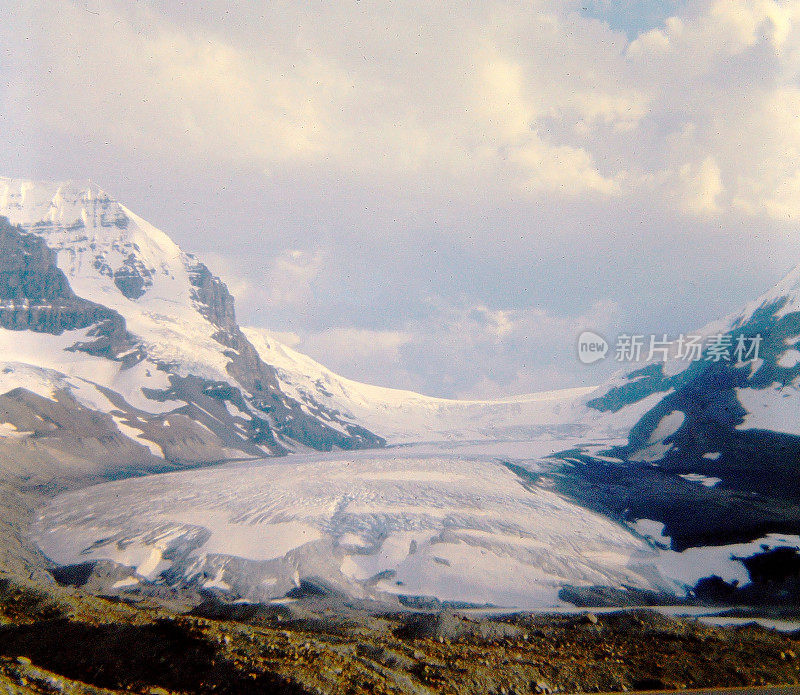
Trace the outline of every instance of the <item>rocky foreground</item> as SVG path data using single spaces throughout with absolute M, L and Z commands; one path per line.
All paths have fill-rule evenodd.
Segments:
M 388 614 L 338 603 L 335 597 L 314 595 L 313 590 L 282 606 L 226 605 L 210 600 L 192 608 L 143 598 L 137 605 L 88 595 L 77 589 L 60 587 L 43 590 L 4 579 L 0 584 L 0 692 L 75 693 L 115 692 L 166 693 L 492 693 L 593 692 L 633 689 L 800 684 L 800 634 L 781 634 L 753 625 L 724 629 L 644 611 L 597 615 L 469 617 L 448 612 Z

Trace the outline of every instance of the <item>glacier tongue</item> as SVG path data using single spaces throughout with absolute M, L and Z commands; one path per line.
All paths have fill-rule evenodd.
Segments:
M 260 462 L 110 483 L 59 496 L 45 509 L 37 525 L 38 542 L 49 557 L 62 565 L 103 558 L 134 566 L 140 576 L 179 585 L 224 589 L 252 601 L 282 597 L 302 579 L 319 577 L 352 596 L 425 597 L 476 604 L 538 609 L 559 606 L 558 591 L 563 584 L 675 588 L 675 584 L 659 581 L 655 568 L 656 550 L 613 521 L 571 503 L 545 488 L 526 485 L 510 470 L 488 454 L 417 450 L 401 454 L 395 452 L 297 456 L 289 463 Z

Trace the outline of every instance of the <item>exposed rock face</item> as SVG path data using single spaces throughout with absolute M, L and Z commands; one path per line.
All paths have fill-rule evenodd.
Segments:
M 111 416 L 88 409 L 77 402 L 68 392 L 56 392 L 51 400 L 19 388 L 0 396 L 0 421 L 14 424 L 18 434 L 2 441 L 4 477 L 18 480 L 23 486 L 35 486 L 46 482 L 59 487 L 66 485 L 65 480 L 89 479 L 93 476 L 102 477 L 107 469 L 107 460 L 113 456 L 116 471 L 146 469 L 156 461 L 143 443 L 138 444 L 121 433 Z
M 3 479 L 14 481 L 23 488 L 43 488 L 56 490 L 90 482 L 146 473 L 175 470 L 189 466 L 213 463 L 239 456 L 263 456 L 264 452 L 239 436 L 237 442 L 231 426 L 219 428 L 220 437 L 198 418 L 203 414 L 197 410 L 193 419 L 191 406 L 165 414 L 153 414 L 136 410 L 109 391 L 108 395 L 119 407 L 110 413 L 93 410 L 80 403 L 68 390 L 56 390 L 49 399 L 19 387 L 0 397 L 0 422 L 13 423 L 16 431 L 12 436 L 0 437 Z M 205 422 L 213 422 L 212 418 L 205 416 Z
M 152 272 L 131 253 L 122 266 L 116 269 L 113 274 L 115 284 L 126 297 L 133 300 L 139 299 L 152 284 Z
M 364 428 L 342 419 L 338 414 L 319 404 L 307 407 L 311 412 L 311 417 L 299 403 L 282 393 L 274 368 L 264 363 L 254 347 L 242 332 L 236 321 L 234 300 L 224 282 L 212 275 L 204 264 L 198 262 L 190 268 L 190 278 L 201 313 L 220 330 L 214 336 L 219 343 L 230 350 L 226 353 L 231 360 L 228 366 L 228 373 L 251 394 L 249 402 L 273 423 L 279 435 L 295 441 L 312 442 L 314 447 L 322 450 L 367 448 L 383 446 L 385 441 Z M 257 441 L 276 448 L 277 443 L 266 425 L 266 420 L 254 419 L 251 432 Z
M 189 266 L 189 276 L 193 289 L 193 297 L 199 306 L 200 312 L 211 322 L 223 330 L 231 330 L 238 327 L 236 323 L 234 300 L 224 282 L 214 276 L 206 266 L 197 260 L 194 265 Z M 190 259 L 195 260 L 193 256 L 189 255 Z
M 137 342 L 127 332 L 124 319 L 115 311 L 78 297 L 74 294 L 64 273 L 56 266 L 56 254 L 36 235 L 24 233 L 20 228 L 11 226 L 6 218 L 0 216 L 0 327 L 12 330 L 27 330 L 58 335 L 66 331 L 92 327 L 89 335 L 95 339 L 76 344 L 74 348 L 91 354 L 113 358 L 124 352 L 130 353 Z
M 292 440 L 304 442 L 315 442 L 314 449 L 329 450 L 335 447 L 342 449 L 355 449 L 379 447 L 385 445 L 384 439 L 353 423 L 343 419 L 336 413 L 319 404 L 305 406 L 306 410 L 296 401 L 287 397 L 281 392 L 274 369 L 264 363 L 253 346 L 237 326 L 229 331 L 222 331 L 216 336 L 219 341 L 233 350 L 228 368 L 229 373 L 252 394 L 251 403 L 274 422 L 275 429 L 282 436 Z
M 798 398 L 795 382 L 800 376 L 800 362 L 792 363 L 783 357 L 791 351 L 791 343 L 800 333 L 800 313 L 794 310 L 784 314 L 789 298 L 781 297 L 765 304 L 743 321 L 737 321 L 725 332 L 734 346 L 741 337 L 748 341 L 760 336 L 758 359 L 740 363 L 730 360 L 699 360 L 691 363 L 685 371 L 671 376 L 664 374 L 663 365 L 656 363 L 631 373 L 627 381 L 588 403 L 589 407 L 612 412 L 654 394 L 663 394 L 663 398 L 639 420 L 630 433 L 628 445 L 615 451 L 624 458 L 657 463 L 659 468 L 681 474 L 692 474 L 719 479 L 722 487 L 766 494 L 781 490 L 781 494 L 800 499 L 798 476 L 800 472 L 800 436 L 790 431 L 780 431 L 782 416 L 776 412 L 773 423 L 764 422 L 762 427 L 747 427 L 748 411 L 740 399 L 743 394 L 763 394 L 774 397 L 776 411 L 781 400 Z M 669 413 L 683 413 L 682 425 L 663 440 L 665 452 L 651 461 L 649 456 L 659 425 Z
M 76 299 L 64 274 L 57 268 L 55 255 L 38 236 L 23 233 L 20 228 L 12 227 L 6 218 L 0 218 L 0 298 L 6 302 L 28 302 L 36 304 L 49 304 Z

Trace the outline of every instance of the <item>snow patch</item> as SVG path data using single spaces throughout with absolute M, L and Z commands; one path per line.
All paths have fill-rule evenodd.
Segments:
M 800 351 L 794 349 L 790 349 L 780 355 L 777 361 L 777 365 L 782 368 L 791 369 L 800 364 Z
M 636 533 L 651 542 L 660 547 L 669 548 L 672 539 L 664 534 L 665 527 L 664 523 L 648 519 L 639 519 L 629 525 L 633 528 Z
M 762 538 L 748 543 L 692 548 L 680 552 L 666 551 L 659 556 L 657 566 L 662 575 L 687 588 L 691 588 L 702 578 L 716 575 L 729 582 L 738 581 L 742 586 L 750 580 L 744 565 L 737 558 L 747 557 L 768 549 L 780 547 L 800 547 L 800 536 L 792 536 L 781 534 L 770 534 Z
M 33 432 L 27 431 L 20 431 L 16 426 L 11 423 L 0 423 L 0 438 L 8 438 L 15 439 L 24 438 L 33 434 Z
M 794 382 L 785 386 L 775 381 L 771 386 L 762 389 L 748 388 L 736 388 L 737 399 L 747 412 L 743 422 L 736 426 L 738 430 L 762 429 L 794 435 L 800 435 L 800 394 Z
M 648 443 L 652 444 L 660 442 L 676 433 L 682 425 L 685 419 L 685 413 L 681 411 L 672 411 L 661 419 L 655 429 L 650 436 Z
M 135 587 L 139 585 L 141 581 L 136 577 L 132 576 L 120 580 L 111 585 L 110 589 L 115 590 L 126 589 Z
M 153 455 L 161 458 L 165 458 L 163 450 L 158 444 L 146 438 L 145 433 L 140 429 L 134 427 L 127 423 L 118 415 L 111 415 L 112 419 L 119 430 L 123 435 L 131 439 L 137 443 L 148 448 Z
M 696 474 L 693 473 L 689 474 L 680 474 L 679 477 L 690 482 L 694 482 L 710 488 L 715 486 L 721 482 L 721 478 L 705 476 L 701 474 Z

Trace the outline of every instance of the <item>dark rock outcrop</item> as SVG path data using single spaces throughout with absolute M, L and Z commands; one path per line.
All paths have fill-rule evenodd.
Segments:
M 138 299 L 144 295 L 146 291 L 152 284 L 152 272 L 138 260 L 134 254 L 130 254 L 122 266 L 116 269 L 113 273 L 114 282 L 118 289 L 128 298 L 132 300 Z
M 66 331 L 91 328 L 88 334 L 91 339 L 75 344 L 73 349 L 113 359 L 124 353 L 128 362 L 136 362 L 142 356 L 136 354 L 137 342 L 127 331 L 123 317 L 115 311 L 76 296 L 63 272 L 56 266 L 56 255 L 39 236 L 23 232 L 21 228 L 11 226 L 6 218 L 0 216 L 0 327 L 10 330 L 22 330 L 59 335 Z
M 212 274 L 207 267 L 192 256 L 188 255 L 196 263 L 189 268 L 189 276 L 193 289 L 193 297 L 202 315 L 222 330 L 232 330 L 238 328 L 236 323 L 234 299 L 223 281 Z
M 319 450 L 372 448 L 384 446 L 386 441 L 363 428 L 339 417 L 337 413 L 319 404 L 305 404 L 305 408 L 298 402 L 288 397 L 281 391 L 274 368 L 263 362 L 258 353 L 237 324 L 234 299 L 223 282 L 212 274 L 204 264 L 198 262 L 190 268 L 190 278 L 194 291 L 194 299 L 202 315 L 220 329 L 214 338 L 228 350 L 228 372 L 248 393 L 247 402 L 263 414 L 263 419 L 255 418 L 249 428 L 254 436 L 253 441 L 264 444 L 277 451 L 283 450 L 271 432 L 267 420 L 271 422 L 276 434 Z

